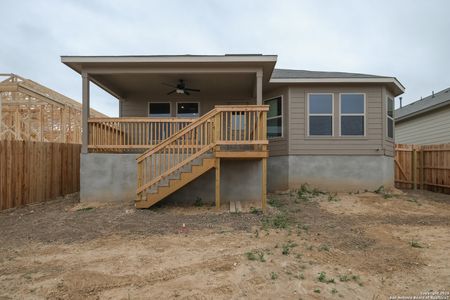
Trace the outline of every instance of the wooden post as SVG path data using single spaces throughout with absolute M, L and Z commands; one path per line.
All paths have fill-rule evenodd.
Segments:
M 219 140 L 220 142 L 221 124 L 221 112 L 219 112 L 219 113 L 215 115 L 214 120 L 214 141 L 216 144 Z M 216 151 L 218 151 L 220 150 L 220 146 L 216 146 Z
M 262 190 L 262 200 L 261 198 L 262 204 L 262 210 L 264 211 L 266 210 L 267 196 L 267 159 L 265 156 L 262 160 L 262 170 L 261 174 L 262 178 L 261 186 Z M 267 138 L 267 112 L 263 110 L 262 114 L 261 123 L 261 135 L 260 140 L 266 140 Z M 267 145 L 263 145 L 262 148 L 263 151 L 267 151 Z
M 413 146 L 412 153 L 412 169 L 413 185 L 413 189 L 416 190 L 417 188 L 417 154 L 415 146 Z
M 420 175 L 419 173 L 420 179 L 420 189 L 424 190 L 424 176 L 425 178 L 424 169 L 425 171 L 424 164 L 425 164 L 424 160 L 425 156 L 422 148 L 421 146 L 419 150 L 420 152 Z
M 215 163 L 215 198 L 216 210 L 220 210 L 220 193 L 221 195 L 220 188 L 220 158 L 216 158 Z
M 266 211 L 267 196 L 267 158 L 263 158 L 262 161 L 262 170 L 261 174 L 262 178 L 261 185 L 261 192 L 262 196 L 261 201 L 262 210 L 265 211 Z
M 139 189 L 142 185 L 143 181 L 143 166 L 144 162 L 138 162 L 138 171 L 137 186 Z M 143 199 L 142 199 L 143 194 L 142 192 L 138 194 L 138 200 L 145 200 Z
M 89 83 L 89 79 L 88 75 L 84 70 L 82 73 L 82 144 L 81 153 L 86 154 L 84 153 L 88 153 L 88 141 L 89 133 L 88 124 L 90 109 L 90 98 Z
M 44 141 L 44 129 L 45 131 L 44 122 L 44 113 L 45 105 L 40 105 L 40 136 L 39 141 L 42 142 Z
M 256 104 L 258 105 L 262 105 L 262 82 L 263 74 L 262 70 L 259 70 L 256 74 Z

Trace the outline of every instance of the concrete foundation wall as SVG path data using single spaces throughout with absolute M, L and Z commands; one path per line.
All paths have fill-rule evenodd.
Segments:
M 380 186 L 390 187 L 394 186 L 394 161 L 392 157 L 382 156 L 280 156 L 268 158 L 268 192 L 299 188 L 301 184 L 306 183 L 323 190 L 338 191 L 375 190 Z M 136 181 L 136 160 L 137 154 L 106 154 L 90 153 L 81 155 L 81 189 L 80 193 L 81 201 L 131 201 L 135 199 Z M 221 160 L 221 200 L 224 205 L 228 204 L 231 199 L 242 201 L 261 201 L 261 161 L 251 160 Z M 211 170 L 168 197 L 165 201 L 174 201 L 181 204 L 193 204 L 197 198 L 201 198 L 204 203 L 215 203 L 215 170 Z
M 312 186 L 325 190 L 338 192 L 339 191 L 374 190 L 383 185 L 387 188 L 394 186 L 394 162 L 393 158 L 385 156 L 289 156 L 289 189 L 298 188 L 301 184 L 306 182 Z
M 81 155 L 80 184 L 80 197 L 81 201 L 129 201 L 136 199 L 137 174 L 136 160 L 137 154 L 115 154 L 90 153 Z
M 289 189 L 289 156 L 276 156 L 274 157 L 269 157 L 267 165 L 267 188 L 269 192 L 276 191 L 283 191 Z
M 137 174 L 136 160 L 137 154 L 112 154 L 90 153 L 81 155 L 81 170 L 80 195 L 81 201 L 130 201 L 135 199 Z M 225 205 L 229 203 L 230 199 L 244 201 L 260 201 L 261 197 L 261 162 L 252 160 L 245 161 L 241 160 L 225 160 L 221 159 L 221 202 Z M 204 174 L 195 180 L 166 198 L 164 201 L 175 201 L 178 203 L 193 203 L 197 197 L 201 198 L 204 203 L 215 203 L 215 170 L 213 169 Z

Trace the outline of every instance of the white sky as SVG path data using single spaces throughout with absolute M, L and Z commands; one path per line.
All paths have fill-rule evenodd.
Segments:
M 403 104 L 409 103 L 450 86 L 450 1 L 442 0 L 363 1 L 359 0 L 263 1 L 226 0 L 220 1 L 144 1 L 82 0 L 76 1 L 26 0 L 16 1 L 0 0 L 0 10 L 2 14 L 0 45 L 0 73 L 15 73 L 43 84 L 77 100 L 81 100 L 81 77 L 60 62 L 60 55 L 213 54 L 236 53 L 278 54 L 277 68 L 305 69 L 309 70 L 355 72 L 398 77 L 407 90 L 403 97 Z M 116 100 L 98 89 L 92 87 L 92 107 L 113 117 L 118 114 L 118 104 Z

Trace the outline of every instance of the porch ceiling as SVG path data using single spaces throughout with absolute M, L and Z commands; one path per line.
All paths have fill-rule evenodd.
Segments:
M 254 74 L 246 73 L 210 74 L 186 74 L 181 73 L 177 74 L 95 74 L 90 77 L 105 85 L 119 95 L 126 98 L 127 96 L 135 94 L 144 95 L 164 95 L 174 89 L 169 86 L 164 85 L 163 83 L 176 85 L 180 79 L 184 80 L 187 87 L 191 88 L 200 89 L 200 92 L 192 92 L 193 95 L 199 95 L 232 94 L 247 94 L 251 96 L 253 94 L 256 80 Z
M 189 87 L 201 89 L 203 93 L 216 93 L 236 89 L 240 92 L 252 92 L 255 86 L 256 78 L 256 72 L 262 71 L 263 79 L 262 84 L 267 86 L 277 59 L 275 55 L 240 55 L 185 55 L 163 56 L 62 56 L 61 61 L 80 74 L 86 72 L 91 80 L 106 91 L 119 98 L 124 97 L 132 93 L 161 93 L 166 92 L 171 88 L 160 84 L 163 82 L 175 84 L 181 79 L 185 80 Z

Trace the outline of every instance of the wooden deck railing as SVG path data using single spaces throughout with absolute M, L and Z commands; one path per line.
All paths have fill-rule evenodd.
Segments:
M 89 121 L 89 143 L 88 147 L 91 152 L 112 152 L 135 151 L 141 149 L 148 149 L 153 147 L 165 139 L 192 123 L 195 119 L 177 118 L 91 118 Z
M 149 149 L 137 158 L 138 168 L 138 184 L 137 191 L 138 199 L 142 199 L 145 191 L 152 188 L 156 183 L 205 153 L 220 149 L 220 151 L 234 151 L 221 146 L 249 146 L 254 150 L 263 152 L 267 150 L 266 123 L 267 117 L 268 106 L 256 105 L 238 105 L 234 106 L 217 106 L 212 110 L 185 127 L 152 149 Z

